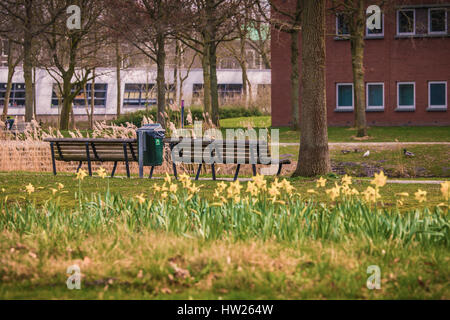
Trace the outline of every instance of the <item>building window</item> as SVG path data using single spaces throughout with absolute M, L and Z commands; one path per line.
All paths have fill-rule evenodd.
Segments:
M 145 107 L 152 106 L 157 104 L 157 100 L 155 97 L 154 90 L 155 84 L 125 84 L 125 89 L 123 105 L 125 107 Z
M 238 98 L 240 98 L 242 94 L 243 85 L 241 84 L 219 84 L 218 87 L 218 94 L 220 99 L 223 100 L 232 100 Z M 198 98 L 203 97 L 203 84 L 194 84 L 193 87 L 193 98 Z
M 80 92 L 75 98 L 73 103 L 74 107 L 86 107 L 86 105 L 91 105 L 92 89 L 92 84 L 88 83 L 90 84 L 86 84 L 86 93 L 83 88 Z M 102 108 L 106 107 L 106 102 L 107 90 L 108 84 L 95 84 L 94 91 L 94 106 Z M 58 107 L 63 100 L 59 91 L 59 86 L 56 84 L 53 85 L 52 100 L 52 107 Z M 73 87 L 72 92 L 76 91 Z
M 384 83 L 367 83 L 366 89 L 367 101 L 367 111 L 383 111 L 384 109 Z
M 447 82 L 443 81 L 437 82 L 439 81 L 431 81 L 428 83 L 429 91 L 429 110 L 447 110 Z
M 414 111 L 415 109 L 415 83 L 413 82 L 401 82 L 397 83 L 397 89 L 398 111 Z
M 429 33 L 432 34 L 443 34 L 447 33 L 447 13 L 446 9 L 440 9 L 430 8 L 429 11 L 429 15 L 428 19 L 429 23 Z
M 366 25 L 366 36 L 369 37 L 383 37 L 384 35 L 384 15 L 382 15 L 381 23 L 381 27 L 380 29 L 376 29 L 370 30 Z
M 12 86 L 9 103 L 9 107 L 24 107 L 25 105 L 25 84 L 21 83 L 13 83 Z M 0 83 L 0 106 L 4 107 L 5 100 L 7 83 Z
M 337 14 L 336 17 L 336 35 L 341 36 L 346 36 L 350 35 L 350 33 L 348 25 L 345 21 L 345 16 L 342 14 Z
M 354 91 L 353 84 L 351 83 L 340 83 L 338 84 L 337 85 L 337 106 L 336 111 L 353 111 L 354 109 Z
M 397 34 L 400 35 L 414 35 L 415 33 L 415 10 L 413 9 L 406 9 L 404 10 L 398 10 L 397 13 Z
M 6 40 L 0 40 L 0 58 L 6 58 L 8 54 L 8 41 Z

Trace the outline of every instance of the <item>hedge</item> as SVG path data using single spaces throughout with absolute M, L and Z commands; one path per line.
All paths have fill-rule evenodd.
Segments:
M 144 117 L 150 117 L 154 120 L 156 119 L 157 111 L 155 107 L 147 110 L 140 110 L 135 112 L 123 114 L 112 122 L 116 125 L 124 125 L 128 122 L 133 124 L 139 128 Z M 224 119 L 246 117 L 261 116 L 266 115 L 258 109 L 256 108 L 251 108 L 247 109 L 243 107 L 221 107 L 219 110 L 219 118 Z M 203 111 L 199 106 L 190 108 L 192 114 L 193 120 L 203 120 Z M 168 111 L 169 116 L 171 121 L 175 123 L 180 119 L 180 111 Z M 186 110 L 187 115 L 187 109 Z

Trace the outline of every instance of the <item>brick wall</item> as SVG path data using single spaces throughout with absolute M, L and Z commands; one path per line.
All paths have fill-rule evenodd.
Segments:
M 385 93 L 385 107 L 383 112 L 367 112 L 367 123 L 371 126 L 406 125 L 450 125 L 450 113 L 448 104 L 450 100 L 450 34 L 434 37 L 418 35 L 426 30 L 428 19 L 428 8 L 416 8 L 416 37 L 398 38 L 396 34 L 396 12 L 395 7 L 385 11 L 384 24 L 384 39 L 367 39 L 364 63 L 366 71 L 365 78 L 366 82 L 383 82 Z M 336 83 L 349 83 L 353 82 L 351 62 L 350 44 L 348 40 L 339 40 L 334 36 L 336 23 L 334 15 L 327 13 L 327 36 L 326 40 L 327 50 L 326 68 L 327 72 L 327 115 L 330 126 L 345 126 L 353 124 L 354 112 L 336 112 Z M 290 87 L 290 40 L 288 34 L 273 30 L 272 35 L 272 120 L 273 126 L 288 126 L 291 122 Z M 447 111 L 434 112 L 428 111 L 428 81 L 447 81 Z M 415 82 L 416 92 L 416 110 L 412 112 L 397 112 L 397 82 Z M 450 26 L 450 12 L 447 12 L 447 22 Z M 413 3 L 423 3 L 423 1 L 409 1 Z M 301 98 L 301 87 L 299 89 Z

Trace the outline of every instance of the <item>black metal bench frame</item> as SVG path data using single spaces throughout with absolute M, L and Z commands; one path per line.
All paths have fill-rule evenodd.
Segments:
M 280 176 L 282 169 L 283 165 L 289 164 L 292 162 L 288 159 L 280 159 L 278 162 L 278 167 L 277 176 Z M 203 162 L 199 164 L 195 180 L 198 181 L 203 167 L 207 163 Z M 175 147 L 175 146 L 182 142 L 179 140 L 177 141 L 169 141 L 170 149 L 172 154 Z M 234 163 L 238 165 L 237 166 L 233 181 L 235 181 L 238 179 L 240 170 L 242 164 L 238 163 Z M 178 181 L 178 176 L 176 164 L 174 160 L 172 155 L 172 163 L 174 176 Z M 216 177 L 215 163 L 211 163 L 212 174 L 212 178 L 215 182 L 217 180 Z M 257 164 L 252 164 L 252 170 L 253 176 L 257 176 Z M 257 152 L 259 158 L 260 145 L 258 141 L 257 146 Z M 207 141 L 207 143 L 211 143 L 214 141 Z M 290 156 L 292 155 L 284 155 L 284 157 Z
M 100 158 L 96 150 L 96 143 L 95 139 L 90 140 L 88 139 L 47 139 L 46 141 L 50 143 L 52 162 L 53 169 L 53 173 L 56 177 L 57 173 L 56 164 L 55 150 L 55 146 L 61 161 L 65 161 L 63 153 L 60 146 L 61 142 L 68 143 L 73 142 L 78 145 L 84 142 L 86 150 L 86 161 L 88 165 L 88 170 L 89 176 L 93 176 L 92 169 L 92 162 L 114 162 L 114 166 L 110 177 L 114 177 L 117 167 L 119 161 L 106 161 Z M 137 162 L 138 158 L 136 154 L 137 150 L 134 151 L 133 144 L 137 140 L 124 140 L 122 141 L 118 140 L 109 142 L 110 143 L 115 144 L 113 143 L 121 144 L 123 148 L 124 161 L 126 167 L 127 177 L 130 178 L 131 177 L 129 161 Z M 79 165 L 76 172 L 78 173 L 81 168 L 83 161 L 79 161 Z M 128 147 L 130 151 L 133 159 L 129 159 L 128 154 Z M 153 175 L 154 167 L 152 167 L 151 172 L 149 178 L 151 179 Z M 90 147 L 92 148 L 93 153 L 91 156 Z M 107 140 L 102 140 L 100 141 L 104 142 Z

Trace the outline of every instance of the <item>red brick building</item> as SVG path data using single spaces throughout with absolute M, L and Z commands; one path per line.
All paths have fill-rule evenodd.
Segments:
M 366 31 L 364 64 L 365 68 L 367 120 L 368 126 L 407 125 L 450 125 L 449 97 L 450 69 L 450 2 L 417 0 L 392 2 L 398 2 L 383 9 L 382 30 Z M 327 111 L 329 126 L 344 126 L 353 124 L 354 114 L 353 80 L 351 61 L 350 42 L 345 35 L 347 31 L 345 26 L 333 12 L 327 11 L 326 61 Z M 291 122 L 290 81 L 290 35 L 273 29 L 272 34 L 272 125 L 276 127 L 281 126 L 289 126 Z M 280 5 L 285 5 L 296 0 L 278 0 Z M 301 47 L 300 49 L 300 67 L 301 65 Z

